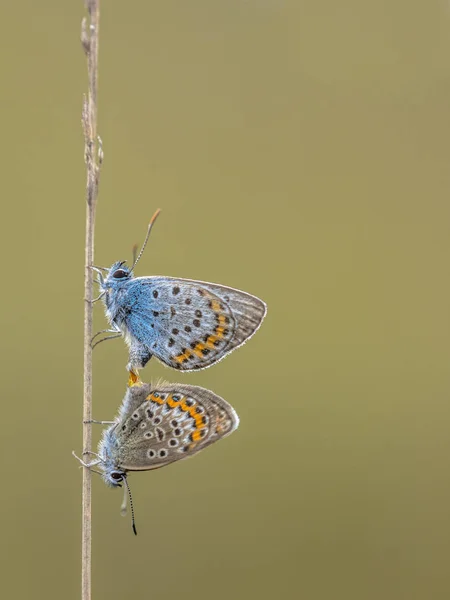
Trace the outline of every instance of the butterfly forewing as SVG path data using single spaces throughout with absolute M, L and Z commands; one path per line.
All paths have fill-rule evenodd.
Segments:
M 266 305 L 259 298 L 238 290 L 216 284 L 190 280 L 161 277 L 144 277 L 131 280 L 128 289 L 128 298 L 133 310 L 133 318 L 126 321 L 127 328 L 133 337 L 148 348 L 151 353 L 168 366 L 185 371 L 205 368 L 217 362 L 234 349 L 241 345 L 257 331 L 266 313 Z
M 126 398 L 119 422 L 115 427 L 117 446 L 117 465 L 126 470 L 147 470 L 160 467 L 170 463 L 193 455 L 208 445 L 229 434 L 237 428 L 239 421 L 234 409 L 224 400 L 208 390 L 195 386 L 172 384 L 160 384 L 152 389 L 146 384 L 134 393 L 132 402 Z M 139 396 L 142 401 L 137 403 Z

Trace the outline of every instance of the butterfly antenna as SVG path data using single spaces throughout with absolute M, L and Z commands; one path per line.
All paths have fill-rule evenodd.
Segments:
M 147 234 L 145 239 L 141 250 L 139 254 L 135 260 L 129 272 L 133 271 L 133 270 L 140 259 L 144 251 L 148 241 L 152 227 L 156 219 L 161 211 L 161 209 L 157 209 L 153 216 L 152 217 L 149 224 Z
M 138 244 L 134 244 L 132 250 L 132 264 L 134 265 L 136 262 L 137 253 L 138 249 Z
M 124 489 L 124 499 L 121 507 L 121 511 L 122 515 L 126 515 L 126 492 L 128 492 L 129 501 L 130 505 L 132 520 L 132 528 L 135 535 L 137 535 L 137 531 L 136 529 L 134 511 L 132 498 L 131 491 L 128 484 L 126 476 L 125 478 L 124 476 L 123 480 L 126 489 Z

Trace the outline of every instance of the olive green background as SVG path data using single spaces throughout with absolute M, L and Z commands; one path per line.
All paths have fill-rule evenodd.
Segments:
M 450 8 L 444 0 L 362 2 L 355 0 L 225 0 L 103 1 L 101 21 L 99 123 L 105 154 L 97 216 L 96 263 L 102 265 L 130 257 L 133 243 L 143 240 L 150 215 L 160 206 L 163 210 L 136 274 L 162 274 L 220 282 L 261 296 L 269 305 L 268 317 L 253 340 L 212 369 L 183 376 L 152 361 L 141 376 L 206 386 L 233 403 L 242 421 L 237 433 L 191 460 L 131 477 L 139 536 L 133 537 L 129 519 L 120 517 L 121 492 L 108 490 L 98 477 L 93 480 L 93 599 L 248 599 L 437 600 L 450 598 L 450 330 Z M 79 111 L 87 80 L 79 36 L 83 1 L 2 2 L 1 103 L 2 250 L 1 589 L 5 598 L 71 600 L 79 597 L 81 472 L 70 451 L 81 451 L 84 200 L 85 173 Z M 94 417 L 112 419 L 125 391 L 127 354 L 123 341 L 118 340 L 98 347 L 94 355 Z M 95 329 L 105 327 L 101 305 L 95 308 Z

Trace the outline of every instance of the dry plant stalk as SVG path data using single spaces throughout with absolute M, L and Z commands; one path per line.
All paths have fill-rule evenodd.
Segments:
M 89 88 L 88 95 L 83 97 L 82 122 L 85 144 L 85 160 L 87 171 L 86 196 L 85 271 L 84 352 L 83 422 L 83 453 L 89 453 L 92 449 L 92 426 L 89 422 L 92 418 L 92 355 L 91 340 L 93 333 L 93 273 L 92 268 L 94 257 L 94 231 L 100 169 L 103 157 L 101 141 L 97 133 L 98 54 L 99 32 L 100 0 L 84 0 L 89 16 L 82 21 L 81 40 L 87 59 Z M 91 470 L 84 468 L 82 484 L 82 577 L 81 581 L 82 593 L 82 600 L 91 600 L 91 527 L 92 515 L 91 492 Z

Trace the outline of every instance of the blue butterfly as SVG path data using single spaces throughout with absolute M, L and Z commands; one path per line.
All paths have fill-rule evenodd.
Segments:
M 124 265 L 126 261 L 115 262 L 110 269 L 92 267 L 99 275 L 98 282 L 101 292 L 97 300 L 103 298 L 106 316 L 112 328 L 98 333 L 113 333 L 100 341 L 123 336 L 129 347 L 129 362 L 126 369 L 135 374 L 154 356 L 169 367 L 183 371 L 191 371 L 209 367 L 246 342 L 259 328 L 266 314 L 266 304 L 259 298 L 239 290 L 213 283 L 161 276 L 134 277 L 133 271 L 145 248 L 154 222 L 160 211 L 158 210 L 151 219 L 144 244 L 131 269 Z M 105 278 L 101 271 L 107 271 Z

